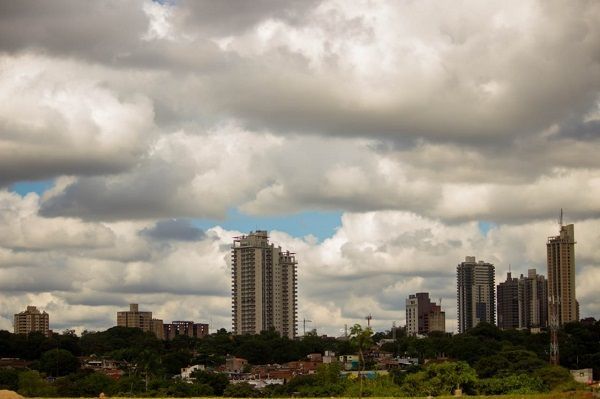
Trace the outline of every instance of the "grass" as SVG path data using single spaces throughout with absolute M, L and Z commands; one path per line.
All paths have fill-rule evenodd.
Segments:
M 589 391 L 574 391 L 572 392 L 556 392 L 532 394 L 504 395 L 481 395 L 473 396 L 463 395 L 463 398 L 468 399 L 537 399 L 592 399 L 598 397 Z M 200 399 L 241 399 L 239 398 L 211 397 L 203 397 Z M 453 396 L 438 396 L 434 399 L 458 399 Z M 140 399 L 140 397 L 115 397 L 113 398 L 126 399 Z M 357 399 L 354 397 L 335 397 L 335 399 Z M 365 397 L 365 399 L 383 399 L 387 397 Z M 403 398 L 395 397 L 399 399 L 424 399 L 415 397 L 407 398 Z M 297 397 L 294 399 L 316 399 L 314 398 L 303 398 Z M 159 399 L 178 399 L 169 397 L 170 398 L 156 398 Z M 73 399 L 71 398 L 55 398 L 58 399 Z M 98 399 L 96 398 L 88 398 L 91 399 Z

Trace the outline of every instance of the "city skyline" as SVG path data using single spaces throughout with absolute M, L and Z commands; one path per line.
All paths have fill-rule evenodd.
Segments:
M 52 330 L 102 330 L 114 325 L 114 315 L 132 303 L 175 320 L 197 320 L 216 328 L 231 328 L 231 241 L 251 231 L 268 230 L 272 241 L 296 254 L 298 265 L 298 321 L 311 320 L 305 327 L 332 335 L 372 314 L 371 326 L 380 331 L 404 322 L 407 295 L 427 291 L 435 302 L 442 298 L 447 331 L 457 331 L 456 265 L 469 255 L 495 265 L 495 282 L 502 281 L 510 268 L 516 276 L 532 268 L 547 276 L 547 238 L 558 234 L 559 210 L 564 207 L 564 225 L 575 224 L 577 232 L 575 283 L 580 316 L 600 317 L 600 157 L 600 16 L 600 3 L 575 0 L 567 3 L 527 0 L 487 3 L 471 0 L 458 4 L 428 0 L 418 2 L 314 0 L 199 1 L 39 1 L 0 2 L 0 329 L 12 330 L 13 315 L 32 304 L 50 313 Z

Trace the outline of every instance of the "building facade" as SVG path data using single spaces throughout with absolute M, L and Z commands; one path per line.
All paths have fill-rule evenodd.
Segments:
M 231 259 L 232 273 L 232 305 L 233 329 L 235 334 L 256 334 L 273 328 L 283 336 L 294 338 L 297 333 L 297 265 L 294 254 L 269 243 L 267 231 L 258 230 L 247 235 L 235 238 L 232 247 Z
M 46 337 L 50 336 L 49 323 L 49 315 L 45 311 L 41 312 L 38 310 L 36 306 L 27 306 L 26 310 L 20 313 L 14 314 L 14 334 L 28 334 L 32 332 L 39 332 L 45 335 Z
M 477 262 L 475 257 L 471 256 L 467 256 L 464 262 L 460 263 L 457 267 L 457 298 L 458 310 L 459 332 L 462 333 L 482 322 L 495 323 L 495 269 L 493 264 L 488 263 L 481 261 Z
M 152 312 L 148 311 L 139 311 L 139 307 L 138 304 L 130 304 L 130 311 L 121 311 L 117 312 L 117 326 L 124 327 L 128 327 L 139 328 L 145 331 L 152 331 Z
M 415 294 L 410 294 L 406 301 L 406 331 L 408 335 L 416 336 L 417 335 L 424 335 L 434 331 L 438 331 L 445 332 L 445 312 L 442 311 L 440 306 L 431 301 L 429 297 L 429 293 L 417 293 Z
M 154 333 L 154 334 L 158 339 L 163 340 L 165 339 L 164 334 L 164 327 L 163 320 L 161 319 L 153 319 L 155 318 L 151 319 L 151 324 L 150 331 Z
M 576 300 L 575 279 L 575 249 L 574 224 L 563 226 L 561 222 L 560 235 L 548 238 L 547 243 L 548 290 L 549 304 L 549 316 L 550 318 L 555 307 L 558 326 L 566 323 L 579 320 L 579 314 L 578 304 Z
M 506 281 L 499 283 L 497 287 L 497 315 L 498 327 L 502 329 L 518 329 L 523 328 L 524 322 L 521 318 L 523 305 L 523 285 L 518 278 L 513 278 L 510 272 L 507 275 Z
M 209 325 L 202 323 L 195 323 L 192 321 L 174 321 L 171 323 L 163 325 L 163 339 L 167 340 L 171 340 L 178 336 L 186 336 L 192 338 L 202 338 L 209 334 Z
M 524 327 L 533 330 L 537 330 L 548 327 L 548 282 L 545 276 L 537 274 L 536 269 L 528 269 L 528 275 L 525 279 L 521 276 L 523 287 L 523 301 L 524 305 L 522 309 L 522 318 Z

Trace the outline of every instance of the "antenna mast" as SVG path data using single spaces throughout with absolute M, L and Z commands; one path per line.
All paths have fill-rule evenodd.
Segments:
M 312 321 L 313 320 L 309 320 L 305 318 L 303 320 L 303 334 L 305 337 L 306 333 L 306 323 L 311 323 Z
M 367 317 L 366 315 L 367 325 L 369 328 L 370 326 L 370 322 L 372 318 L 372 316 L 370 313 Z
M 563 208 L 562 207 L 560 211 L 559 224 L 561 228 L 563 225 Z

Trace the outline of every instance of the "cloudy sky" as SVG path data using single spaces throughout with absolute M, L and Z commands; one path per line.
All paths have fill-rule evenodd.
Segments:
M 456 330 L 456 266 L 467 254 L 496 264 L 496 281 L 503 280 L 510 265 L 516 275 L 534 267 L 546 275 L 545 241 L 557 233 L 558 210 L 565 208 L 565 221 L 576 225 L 577 294 L 583 316 L 600 316 L 600 80 L 600 3 L 596 1 L 505 1 L 499 2 L 274 0 L 188 1 L 0 1 L 0 329 L 12 329 L 12 315 L 31 303 L 49 312 L 52 329 L 102 330 L 115 324 L 115 312 L 133 301 L 166 321 L 189 319 L 231 329 L 229 247 L 234 236 L 256 229 L 269 229 L 273 241 L 296 253 L 299 261 L 299 318 L 311 319 L 320 332 L 332 334 L 372 313 L 376 330 L 404 324 L 404 301 L 408 294 L 427 290 L 446 309 L 448 331 Z

